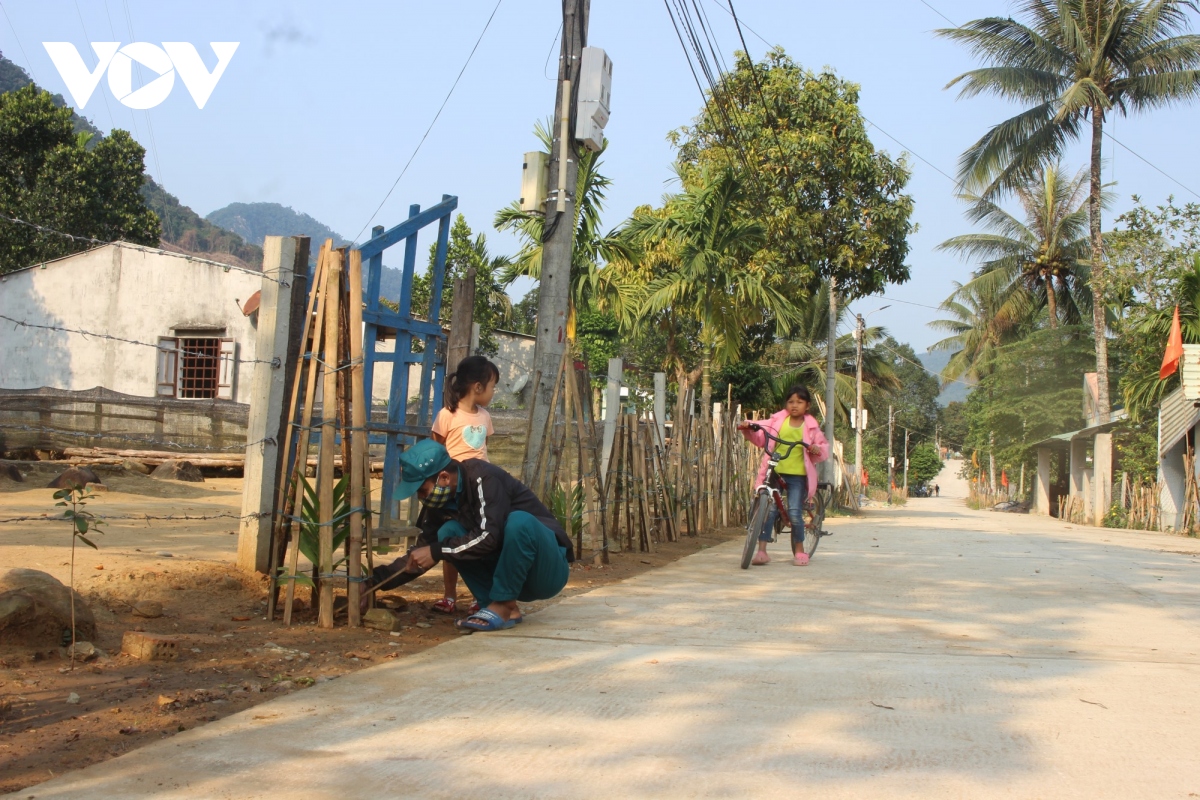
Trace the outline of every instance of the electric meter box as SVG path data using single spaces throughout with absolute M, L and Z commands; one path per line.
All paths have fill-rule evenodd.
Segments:
M 547 194 L 548 168 L 549 157 L 543 151 L 525 152 L 523 166 L 521 192 L 519 204 L 522 211 L 529 212 L 543 212 Z
M 601 149 L 603 141 L 603 132 L 609 118 L 612 74 L 612 63 L 604 50 L 597 47 L 584 47 L 582 58 L 577 99 L 576 137 L 590 150 L 595 152 Z

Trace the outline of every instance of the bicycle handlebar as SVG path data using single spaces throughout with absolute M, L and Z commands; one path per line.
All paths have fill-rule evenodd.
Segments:
M 747 429 L 760 432 L 769 440 L 776 443 L 774 450 L 769 450 L 765 447 L 763 448 L 768 454 L 768 456 L 779 456 L 779 447 L 783 446 L 787 447 L 787 451 L 777 460 L 784 460 L 789 456 L 796 446 L 807 448 L 808 444 L 802 440 L 798 442 L 786 442 L 776 435 L 767 430 L 762 426 L 755 423 L 749 423 Z

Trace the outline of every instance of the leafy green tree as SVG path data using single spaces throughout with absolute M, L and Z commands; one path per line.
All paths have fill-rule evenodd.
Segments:
M 612 314 L 593 311 L 585 311 L 577 314 L 576 329 L 576 343 L 592 376 L 607 376 L 608 360 L 619 356 L 621 352 L 619 323 Z
M 146 206 L 141 195 L 144 150 L 125 131 L 117 130 L 89 148 L 91 134 L 74 132 L 71 109 L 55 107 L 49 94 L 30 86 L 0 96 L 0 206 L 8 215 L 63 232 L 106 241 L 121 239 L 139 244 L 158 245 L 160 220 Z M 9 222 L 0 224 L 0 274 L 92 247 L 92 243 L 61 237 Z
M 534 335 L 536 331 L 536 322 L 539 298 L 537 286 L 526 293 L 524 297 L 514 305 L 511 324 L 514 331 L 523 334 Z
M 1091 297 L 1086 288 L 1086 277 L 1089 273 L 1090 242 L 1087 234 L 1086 171 L 1069 179 L 1058 164 L 1039 168 L 1029 181 L 1017 185 L 1014 190 L 1024 212 L 1025 220 L 1018 219 L 994 202 L 969 194 L 959 195 L 969 203 L 968 218 L 986 228 L 988 233 L 973 233 L 952 238 L 938 246 L 971 260 L 979 260 L 983 263 L 967 286 L 978 285 L 983 293 L 999 293 L 1005 297 L 998 315 L 1018 319 L 1047 308 L 1049 327 L 1058 327 L 1060 316 L 1069 324 L 1077 324 L 1081 318 L 1081 307 L 1090 307 Z
M 624 234 L 643 249 L 665 242 L 677 258 L 676 268 L 648 282 L 639 306 L 643 313 L 656 314 L 670 308 L 699 322 L 702 351 L 702 408 L 710 408 L 712 361 L 719 366 L 735 361 L 741 350 L 747 326 L 761 321 L 764 308 L 781 324 L 789 327 L 796 315 L 795 307 L 785 290 L 785 282 L 753 259 L 764 242 L 764 227 L 736 214 L 736 204 L 743 194 L 743 184 L 729 169 L 705 176 L 699 187 L 668 199 L 665 215 L 636 215 L 625 225 Z
M 1093 334 L 1101 418 L 1107 418 L 1110 412 L 1106 306 L 1107 287 L 1102 232 L 1102 144 L 1106 114 L 1141 112 L 1200 97 L 1200 37 L 1190 33 L 1189 11 L 1197 9 L 1193 0 L 1022 0 L 1018 7 L 1025 21 L 1000 17 L 978 19 L 958 28 L 940 30 L 938 34 L 960 43 L 988 65 L 958 76 L 947 87 L 962 83 L 961 98 L 989 93 L 1027 105 L 1026 110 L 995 126 L 963 154 L 958 170 L 967 190 L 990 199 L 1029 180 L 1041 165 L 1059 160 L 1073 141 L 1083 136 L 1085 121 L 1091 121 L 1090 182 L 1088 201 L 1093 293 Z
M 942 470 L 943 464 L 935 444 L 931 442 L 924 442 L 915 446 L 910 453 L 908 459 L 908 476 L 910 485 L 924 485 L 934 480 Z
M 736 201 L 735 216 L 765 225 L 765 246 L 757 258 L 768 272 L 780 274 L 789 281 L 791 295 L 798 298 L 831 277 L 842 294 L 853 297 L 880 291 L 887 284 L 908 281 L 907 253 L 912 199 L 903 192 L 910 174 L 903 159 L 894 160 L 874 148 L 858 105 L 859 87 L 828 70 L 817 73 L 802 69 L 777 47 L 756 64 L 741 52 L 694 123 L 673 133 L 671 140 L 679 148 L 679 173 L 687 190 L 701 184 L 704 174 L 727 168 L 739 174 L 747 189 Z
M 754 360 L 743 360 L 723 367 L 717 374 L 714 381 L 715 394 L 719 398 L 727 397 L 731 388 L 734 405 L 741 405 L 746 412 L 759 409 L 774 411 L 776 394 L 771 367 Z
M 487 356 L 495 355 L 498 345 L 493 331 L 508 324 L 512 316 L 512 304 L 499 277 L 510 264 L 506 256 L 493 257 L 488 254 L 485 235 L 481 233 L 472 237 L 472 232 L 463 215 L 459 214 L 452 225 L 448 244 L 440 310 L 442 322 L 449 322 L 453 301 L 453 282 L 455 278 L 463 278 L 473 271 L 475 276 L 475 300 L 472 321 L 480 325 L 478 353 Z M 414 276 L 412 292 L 412 312 L 417 315 L 428 315 L 432 285 L 431 270 L 427 270 L 422 274 Z M 436 254 L 436 242 L 430 248 L 430 265 L 434 261 Z

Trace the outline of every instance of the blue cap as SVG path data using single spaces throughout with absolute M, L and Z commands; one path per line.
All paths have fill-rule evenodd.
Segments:
M 431 439 L 420 440 L 400 454 L 399 461 L 401 472 L 400 481 L 393 493 L 394 500 L 403 500 L 413 496 L 424 482 L 440 473 L 451 463 L 451 459 L 444 445 Z

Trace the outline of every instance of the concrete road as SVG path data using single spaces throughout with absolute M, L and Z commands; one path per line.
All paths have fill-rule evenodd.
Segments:
M 154 797 L 454 798 L 775 797 L 1041 797 L 1186 798 L 1200 794 L 1200 543 L 1179 537 L 1070 527 L 1053 520 L 966 510 L 959 500 L 926 498 L 897 512 L 875 511 L 855 520 L 835 520 L 810 567 L 794 568 L 785 560 L 741 572 L 735 543 L 714 548 L 635 579 L 563 601 L 507 633 L 475 635 L 279 699 L 105 763 L 21 792 L 37 798 Z

